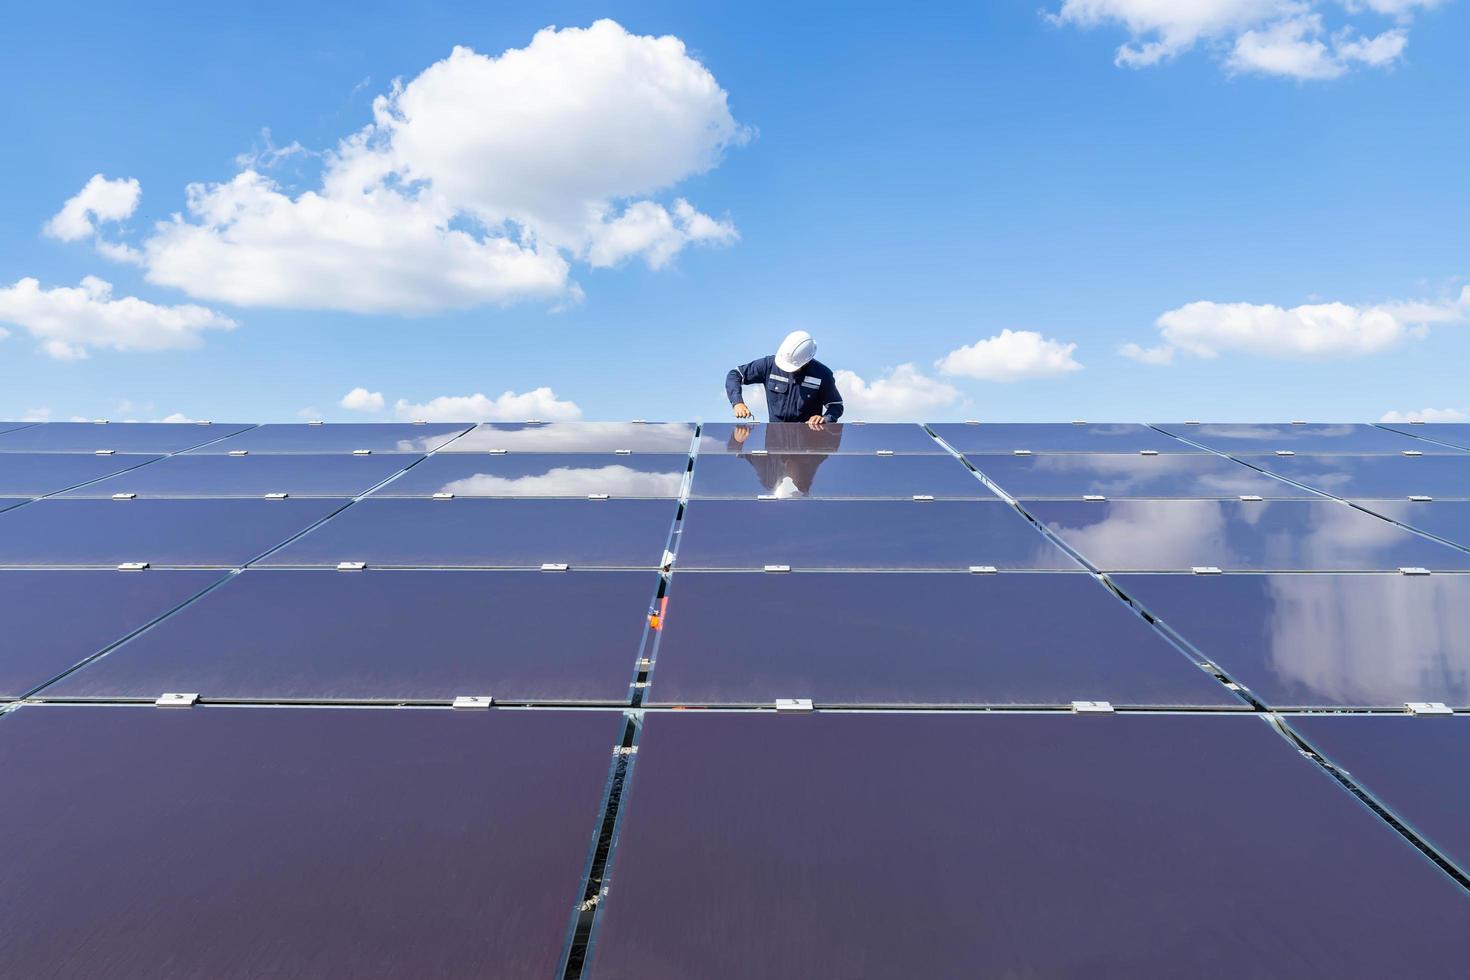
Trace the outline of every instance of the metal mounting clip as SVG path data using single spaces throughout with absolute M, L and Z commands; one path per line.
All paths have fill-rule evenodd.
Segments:
M 342 561 L 337 564 L 336 569 L 339 571 L 358 571 L 365 570 L 366 566 L 366 561 Z
M 1190 571 L 1196 575 L 1219 575 L 1223 574 L 1221 568 L 1216 566 L 1193 566 Z
M 491 707 L 493 699 L 490 695 L 483 696 L 455 696 L 451 706 L 456 709 L 485 709 Z
M 156 699 L 155 706 L 164 707 L 192 707 L 198 702 L 200 695 L 196 693 L 165 693 Z
M 778 698 L 775 702 L 775 710 L 779 712 L 809 712 L 813 710 L 813 703 L 810 699 L 792 698 Z
M 1107 701 L 1083 701 L 1075 700 L 1071 702 L 1072 711 L 1079 714 L 1092 713 L 1113 713 L 1114 709 L 1111 703 Z
M 1453 715 L 1453 711 L 1444 702 L 1406 702 L 1405 709 L 1408 714 L 1416 716 L 1442 716 Z
M 116 566 L 117 570 L 122 571 L 140 571 L 148 569 L 151 563 L 144 561 L 138 562 L 127 562 L 121 563 Z
M 1432 573 L 1428 568 L 1420 567 L 1400 567 L 1398 570 L 1401 575 L 1410 576 L 1427 576 Z

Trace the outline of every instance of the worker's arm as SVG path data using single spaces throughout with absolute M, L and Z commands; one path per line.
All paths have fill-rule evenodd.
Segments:
M 818 395 L 821 406 L 821 418 L 823 422 L 835 422 L 843 416 L 844 408 L 840 393 L 837 388 L 834 377 L 829 375 L 823 382 Z
M 774 359 L 770 355 L 745 364 L 737 366 L 729 371 L 726 378 L 726 387 L 727 395 L 737 417 L 749 417 L 748 409 L 742 414 L 741 409 L 745 407 L 743 396 L 743 386 L 751 384 L 765 384 Z

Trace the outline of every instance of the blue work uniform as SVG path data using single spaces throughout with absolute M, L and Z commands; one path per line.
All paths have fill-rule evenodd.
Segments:
M 765 388 L 770 422 L 804 422 L 819 414 L 827 422 L 836 422 L 843 415 L 843 405 L 832 371 L 819 361 L 812 360 L 796 372 L 786 372 L 776 366 L 774 355 L 769 355 L 729 370 L 726 380 L 726 391 L 732 406 L 744 402 L 743 385 L 763 384 Z

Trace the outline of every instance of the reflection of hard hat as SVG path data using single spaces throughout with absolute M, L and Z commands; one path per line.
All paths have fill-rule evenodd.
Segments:
M 785 476 L 781 480 L 774 488 L 774 496 L 778 499 L 788 499 L 805 496 L 790 476 Z
M 790 333 L 782 342 L 775 355 L 775 364 L 782 370 L 790 372 L 799 370 L 813 358 L 816 351 L 816 345 L 810 334 L 801 329 Z

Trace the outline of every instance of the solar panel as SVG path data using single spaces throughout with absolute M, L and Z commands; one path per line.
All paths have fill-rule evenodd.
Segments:
M 470 423 L 444 423 L 422 424 L 405 423 L 269 424 L 259 426 L 231 438 L 197 449 L 196 453 L 224 454 L 242 451 L 257 453 L 350 453 L 360 450 L 388 453 L 426 453 L 442 447 L 470 428 Z
M 142 575 L 109 571 L 32 571 L 0 570 L 0 622 L 4 623 L 4 641 L 0 645 L 0 697 L 17 698 L 162 615 L 218 580 L 221 573 L 198 571 L 160 571 Z
M 522 498 L 442 500 L 369 498 L 356 503 L 331 520 L 270 557 L 266 564 L 279 567 L 335 567 L 344 562 L 364 562 L 371 567 L 541 567 L 545 565 L 570 565 L 576 567 L 660 567 L 677 507 L 672 500 L 594 500 Z
M 103 456 L 75 453 L 0 453 L 0 494 L 13 494 L 29 496 L 41 496 L 54 493 L 159 459 L 157 455 L 117 455 Z
M 333 512 L 341 502 L 305 499 L 269 500 L 135 500 L 57 499 L 53 497 L 0 515 L 0 566 L 90 566 L 113 567 L 123 563 L 144 562 L 157 566 L 233 567 L 252 560 Z
M 552 976 L 558 969 L 621 719 L 609 712 L 525 711 L 456 712 L 445 709 L 63 707 L 25 707 L 0 721 L 0 772 L 15 792 L 0 811 L 0 833 L 7 842 L 6 888 L 0 891 L 0 962 L 14 976 Z
M 1245 706 L 1182 655 L 1087 574 L 810 573 L 786 576 L 757 573 L 678 573 L 673 576 L 648 703 L 689 705 L 722 704 L 771 705 L 778 698 L 799 694 L 821 705 L 1070 705 L 1073 700 L 1106 700 L 1116 705 Z M 741 623 L 761 624 L 758 637 L 737 625 Z
M 1133 424 L 1099 424 L 951 423 L 931 425 L 934 433 L 959 452 L 969 454 L 1011 454 L 1017 451 L 1057 453 L 1063 452 L 1136 454 L 1146 451 L 1165 453 L 1201 453 L 1199 449 L 1163 434 L 1145 425 Z
M 1453 453 L 1457 450 L 1428 443 L 1374 425 L 1356 424 L 1227 424 L 1163 424 L 1158 428 L 1218 451 L 1242 454 L 1272 454 L 1278 452 L 1314 453 L 1378 453 L 1397 454 L 1407 450 L 1418 450 L 1428 453 Z
M 4 511 L 30 501 L 30 497 L 0 497 L 0 511 Z
M 645 453 L 641 454 L 521 453 L 498 455 L 441 453 L 428 459 L 377 491 L 376 496 L 431 496 L 436 493 L 460 496 L 496 496 L 586 497 L 597 493 L 615 497 L 678 497 L 688 467 L 688 457 L 667 453 Z
M 1409 701 L 1438 701 L 1470 707 L 1470 577 L 1458 575 L 1408 576 L 1393 573 L 1378 575 L 1289 574 L 1209 576 L 1179 575 L 1121 575 L 1114 578 L 1119 587 L 1260 699 L 1273 707 L 1323 707 L 1400 708 Z
M 209 699 L 296 700 L 453 700 L 457 695 L 491 696 L 500 701 L 626 702 L 658 576 L 648 572 L 596 572 L 368 571 L 354 575 L 322 570 L 248 571 L 45 692 L 45 697 L 156 698 L 163 691 L 194 691 Z
M 1375 513 L 1442 538 L 1458 546 L 1470 548 L 1470 501 L 1460 500 L 1435 500 L 1431 502 L 1420 501 L 1360 500 L 1361 505 Z
M 1302 498 L 1315 496 L 1282 480 L 1274 479 L 1241 462 L 1210 454 L 1055 453 L 1023 456 L 978 454 L 968 458 L 981 472 L 1015 498 L 1078 498 L 1088 495 L 1101 495 L 1111 498 L 1235 498 L 1254 495 L 1264 498 Z
M 37 423 L 19 422 L 6 422 L 0 421 L 0 433 L 11 431 L 16 429 L 28 427 Z
M 1204 567 L 1243 571 L 1395 571 L 1406 566 L 1438 570 L 1470 570 L 1470 555 L 1420 536 L 1337 501 L 1317 500 L 1248 502 L 1196 500 L 1125 500 L 1100 502 L 1039 501 L 1026 504 L 1028 512 L 1103 571 L 1184 571 Z
M 1305 455 L 1276 458 L 1262 464 L 1271 471 L 1299 483 L 1339 497 L 1407 499 L 1412 496 L 1431 496 L 1437 498 L 1470 498 L 1470 455 L 1437 455 L 1415 456 L 1391 455 Z
M 773 423 L 741 422 L 707 424 L 702 427 L 699 443 L 700 454 L 765 452 L 776 453 L 843 453 L 874 454 L 880 452 L 939 455 L 947 453 L 919 425 L 892 423 L 834 423 L 815 430 L 803 423 Z
M 589 977 L 704 978 L 1067 976 L 1085 975 L 1231 977 L 1281 968 L 1300 975 L 1396 976 L 1423 971 L 1455 973 L 1470 954 L 1470 915 L 1463 890 L 1288 744 L 1261 718 L 1228 713 L 1221 716 L 1036 714 L 659 712 L 646 717 L 592 950 Z
M 911 498 L 917 495 L 952 498 L 991 498 L 995 496 L 961 462 L 947 455 L 895 455 L 891 456 L 802 453 L 773 453 L 769 454 L 709 455 L 698 458 L 690 496 L 744 498 L 772 495 L 780 497 L 830 497 Z
M 688 454 L 694 435 L 694 425 L 685 423 L 553 422 L 549 423 L 483 423 L 446 448 L 451 452 L 538 452 L 611 453 L 620 451 Z
M 1012 569 L 1073 570 L 1079 566 L 1005 503 L 994 501 L 794 500 L 790 501 L 694 500 L 686 508 L 678 554 L 680 568 L 753 569 L 782 566 L 798 569 L 849 568 L 886 569 L 965 569 L 982 566 Z
M 1470 449 L 1470 423 L 1429 423 L 1413 424 L 1403 423 L 1401 424 L 1386 424 L 1382 427 L 1421 439 L 1437 442 L 1459 449 Z
M 347 497 L 360 495 L 423 457 L 397 453 L 359 456 L 351 455 L 266 454 L 241 456 L 215 455 L 177 455 L 65 493 L 64 497 L 110 497 L 117 493 L 131 493 L 139 497 L 257 497 L 280 492 L 292 496 L 324 496 Z
M 1470 782 L 1470 720 L 1462 716 L 1424 719 L 1403 715 L 1316 715 L 1289 717 L 1288 724 L 1334 764 L 1347 771 L 1385 807 L 1463 871 L 1470 869 Z
M 249 428 L 243 424 L 130 423 L 56 422 L 33 425 L 0 434 L 0 452 L 56 452 L 173 453 L 218 440 Z

